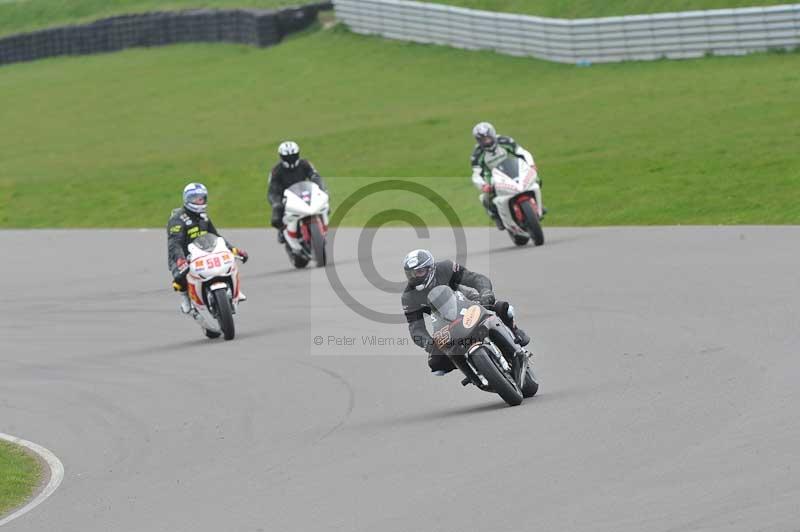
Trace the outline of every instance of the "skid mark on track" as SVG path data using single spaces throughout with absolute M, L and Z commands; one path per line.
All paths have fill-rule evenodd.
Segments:
M 331 435 L 341 428 L 348 420 L 355 406 L 355 393 L 351 384 L 343 377 L 334 371 L 324 367 L 313 364 L 309 362 L 297 361 L 292 361 L 297 364 L 311 368 L 324 374 L 335 380 L 344 386 L 348 394 L 348 403 L 345 412 L 340 419 L 338 423 L 315 440 L 313 444 L 317 444 Z

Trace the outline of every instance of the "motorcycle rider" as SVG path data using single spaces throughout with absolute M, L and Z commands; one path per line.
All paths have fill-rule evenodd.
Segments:
M 417 249 L 408 253 L 403 260 L 403 267 L 408 283 L 401 297 L 403 308 L 413 342 L 428 353 L 428 364 L 434 375 L 441 376 L 455 369 L 452 361 L 435 346 L 433 339 L 425 325 L 424 314 L 430 314 L 431 310 L 427 298 L 430 291 L 437 286 L 446 285 L 455 290 L 466 291 L 458 285 L 468 287 L 477 292 L 478 303 L 494 310 L 500 318 L 513 332 L 520 346 L 525 347 L 530 341 L 529 336 L 515 324 L 513 307 L 507 302 L 496 301 L 491 282 L 489 278 L 477 272 L 473 272 L 450 260 L 436 262 L 431 252 L 424 249 Z
M 280 160 L 271 170 L 268 185 L 267 199 L 272 208 L 271 225 L 278 230 L 278 244 L 285 244 L 283 217 L 284 213 L 284 191 L 291 186 L 300 181 L 309 180 L 317 184 L 323 191 L 327 193 L 326 187 L 322 178 L 310 161 L 300 158 L 300 149 L 297 143 L 290 141 L 282 142 L 278 149 Z
M 210 233 L 222 238 L 207 213 L 208 190 L 202 183 L 190 183 L 183 189 L 183 206 L 173 210 L 167 224 L 167 239 L 168 265 L 173 277 L 173 288 L 181 297 L 180 309 L 185 315 L 191 312 L 191 306 L 187 290 L 186 276 L 189 270 L 189 264 L 187 260 L 188 245 L 197 238 L 206 234 Z M 233 246 L 226 240 L 227 247 L 245 263 L 248 259 L 248 255 L 245 250 Z M 244 294 L 240 292 L 240 301 L 246 300 Z
M 493 202 L 494 188 L 491 183 L 492 169 L 501 163 L 509 154 L 522 159 L 536 171 L 536 165 L 532 154 L 510 137 L 498 135 L 494 126 L 487 122 L 481 122 L 474 127 L 472 132 L 477 143 L 471 156 L 472 176 L 473 184 L 481 191 L 480 200 L 489 215 L 495 223 L 499 230 L 504 230 L 504 225 L 498 214 L 496 206 Z M 541 203 L 541 192 L 538 193 L 537 202 Z M 541 180 L 537 176 L 537 181 L 541 187 Z M 544 206 L 542 211 L 546 213 Z

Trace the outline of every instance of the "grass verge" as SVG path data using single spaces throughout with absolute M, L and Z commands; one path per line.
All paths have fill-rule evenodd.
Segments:
M 33 494 L 39 482 L 41 474 L 41 467 L 36 459 L 20 447 L 0 440 L 0 516 L 17 507 Z
M 211 186 L 211 213 L 221 226 L 264 226 L 270 218 L 265 202 L 267 168 L 275 163 L 277 143 L 291 137 L 329 180 L 334 206 L 366 182 L 362 176 L 415 178 L 440 192 L 456 208 L 465 226 L 488 223 L 470 181 L 471 127 L 486 119 L 533 151 L 543 175 L 549 225 L 800 223 L 800 54 L 766 54 L 743 57 L 598 65 L 585 68 L 493 54 L 386 41 L 336 29 L 306 34 L 266 50 L 232 45 L 188 45 L 74 58 L 60 58 L 0 68 L 0 101 L 4 102 L 0 132 L 0 227 L 135 227 L 163 225 L 187 181 L 200 180 Z M 362 225 L 370 215 L 356 211 L 343 224 Z M 434 213 L 429 223 L 443 223 Z

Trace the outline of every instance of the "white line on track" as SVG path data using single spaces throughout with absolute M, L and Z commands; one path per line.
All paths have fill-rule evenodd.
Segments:
M 25 505 L 4 518 L 0 519 L 0 527 L 25 514 L 46 500 L 58 487 L 62 481 L 64 476 L 64 468 L 62 463 L 52 452 L 45 448 L 36 444 L 4 433 L 0 433 L 0 440 L 4 440 L 14 444 L 22 446 L 41 457 L 47 464 L 50 471 L 49 480 L 47 484 L 36 497 Z

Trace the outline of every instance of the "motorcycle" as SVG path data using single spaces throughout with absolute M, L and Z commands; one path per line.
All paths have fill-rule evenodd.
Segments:
M 508 156 L 492 169 L 492 183 L 495 193 L 493 201 L 502 222 L 515 244 L 521 246 L 532 240 L 535 246 L 544 245 L 544 234 L 540 222 L 544 214 L 542 207 L 540 186 L 538 182 L 536 169 L 527 164 L 526 160 L 513 156 Z
M 208 338 L 217 338 L 222 334 L 227 341 L 233 339 L 235 335 L 234 315 L 236 314 L 241 293 L 237 257 L 226 245 L 225 240 L 212 234 L 206 234 L 196 239 L 188 245 L 188 254 L 189 270 L 187 274 L 187 287 L 191 305 L 191 314 L 201 327 Z
M 290 261 L 296 268 L 304 268 L 312 258 L 318 267 L 326 266 L 326 236 L 328 228 L 329 204 L 329 196 L 315 183 L 311 181 L 301 181 L 289 187 L 284 193 L 284 237 Z
M 492 310 L 466 298 L 461 292 L 442 284 L 431 290 L 427 298 L 431 308 L 431 320 L 434 332 L 433 337 L 436 347 L 450 358 L 466 377 L 461 384 L 465 386 L 472 384 L 482 391 L 496 393 L 511 406 L 518 406 L 524 398 L 533 397 L 538 392 L 539 384 L 529 361 L 530 354 L 517 345 L 513 333 Z

